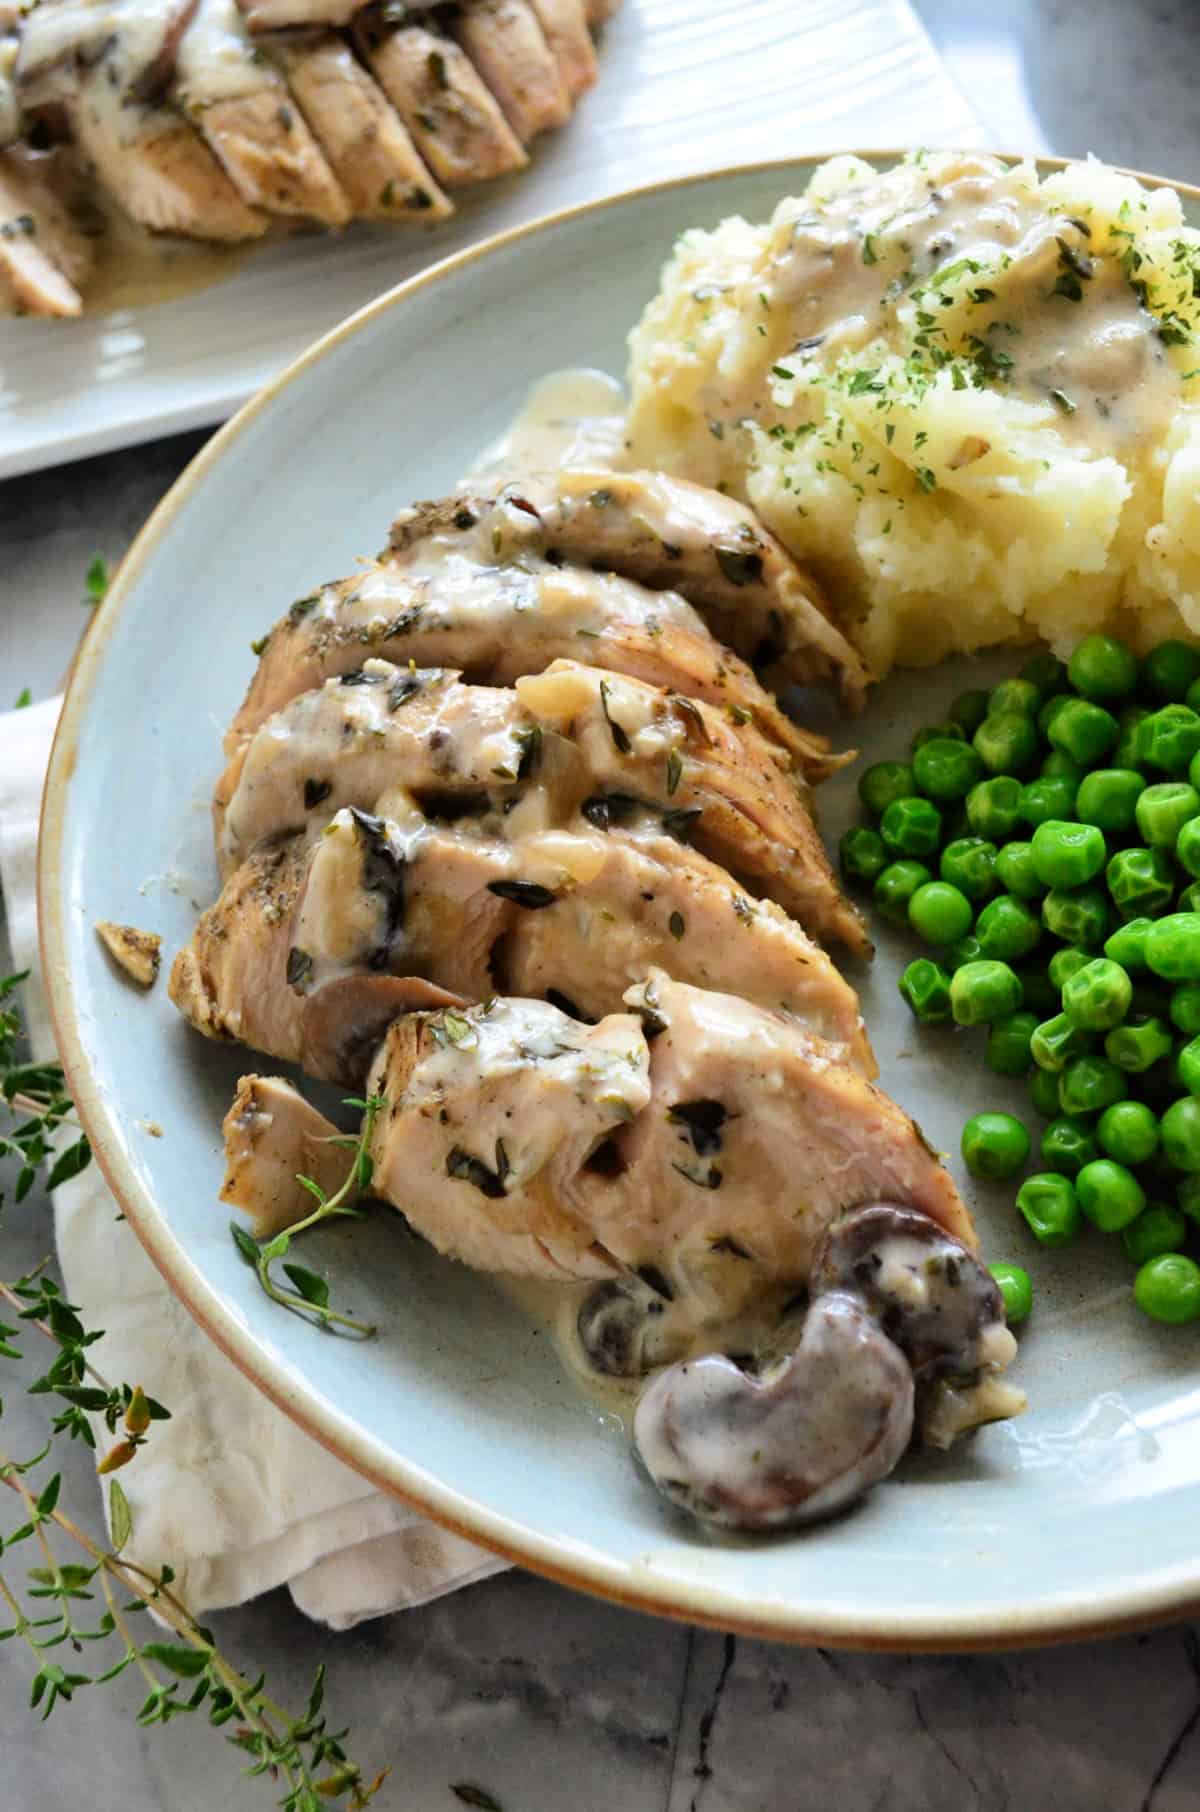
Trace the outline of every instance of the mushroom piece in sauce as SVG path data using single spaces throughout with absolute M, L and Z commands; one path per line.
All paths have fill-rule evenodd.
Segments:
M 722 1355 L 710 1355 L 668 1367 L 646 1388 L 635 1412 L 633 1431 L 636 1452 L 658 1491 L 700 1521 L 747 1532 L 780 1529 L 822 1518 L 848 1506 L 891 1472 L 908 1445 L 913 1425 L 913 1375 L 902 1354 L 857 1298 L 833 1292 L 816 1302 L 806 1317 L 798 1348 L 759 1377 L 746 1372 Z
M 918 1386 L 918 1426 L 928 1445 L 948 1448 L 957 1436 L 983 1424 L 1019 1413 L 1025 1403 L 1023 1393 L 998 1378 L 1016 1354 L 1016 1341 L 1006 1326 L 1003 1301 L 994 1279 L 971 1251 L 927 1216 L 898 1204 L 881 1202 L 857 1209 L 829 1228 L 814 1258 L 811 1287 L 815 1296 L 825 1291 L 849 1291 L 859 1295 L 909 1360 Z
M 916 1425 L 929 1445 L 948 1447 L 959 1433 L 1022 1409 L 1024 1397 L 996 1377 L 1016 1352 L 996 1283 L 968 1248 L 923 1213 L 879 1201 L 850 1212 L 830 1226 L 815 1254 L 809 1281 L 811 1300 L 794 1351 L 774 1359 L 759 1373 L 747 1372 L 722 1354 L 711 1354 L 670 1366 L 647 1385 L 634 1415 L 634 1449 L 658 1489 L 700 1521 L 745 1529 L 783 1527 L 829 1514 L 862 1495 L 896 1465 Z M 648 1322 L 632 1327 L 636 1304 L 629 1298 L 619 1357 L 633 1358 Z

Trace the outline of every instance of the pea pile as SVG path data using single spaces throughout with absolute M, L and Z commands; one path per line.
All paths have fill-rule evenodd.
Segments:
M 1166 640 L 1140 661 L 1115 638 L 1093 634 L 1078 645 L 1066 666 L 1046 652 L 989 692 L 971 690 L 954 699 L 946 721 L 918 731 L 908 758 L 877 762 L 862 774 L 857 791 L 870 821 L 845 832 L 839 854 L 847 880 L 871 889 L 876 908 L 888 921 L 910 927 L 931 950 L 907 964 L 898 988 L 918 1022 L 986 1028 L 986 1063 L 997 1075 L 1028 1078 L 1030 1105 L 1040 1119 L 1039 1168 L 1019 1185 L 1015 1204 L 1034 1239 L 1050 1248 L 1077 1241 L 1087 1223 L 1119 1238 L 1136 1271 L 1133 1298 L 1155 1321 L 1176 1324 L 1200 1320 L 1200 1267 L 1185 1249 L 1200 1229 L 1200 646 Z M 963 1158 L 972 1175 L 1012 1179 L 1031 1161 L 1031 1130 L 1011 1113 L 983 1111 L 969 1118 L 962 1133 Z M 1033 1303 L 1029 1277 L 1019 1266 L 996 1266 L 1012 1322 L 1024 1318 Z

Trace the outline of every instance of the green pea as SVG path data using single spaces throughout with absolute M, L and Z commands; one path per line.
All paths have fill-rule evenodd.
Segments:
M 1144 691 L 1155 698 L 1168 702 L 1176 702 L 1184 700 L 1190 687 L 1200 678 L 1200 650 L 1190 644 L 1179 639 L 1168 639 L 1158 644 L 1143 659 L 1141 673 L 1141 686 Z
M 1059 1097 L 1063 1113 L 1069 1115 L 1082 1115 L 1102 1112 L 1105 1108 L 1128 1095 L 1128 1083 L 1125 1074 L 1107 1058 L 1090 1052 L 1069 1059 L 1062 1069 L 1059 1080 Z
M 1081 1119 L 1061 1115 L 1051 1120 L 1043 1130 L 1040 1142 L 1041 1160 L 1046 1170 L 1064 1175 L 1073 1176 L 1086 1164 L 1100 1157 L 1100 1147 L 1089 1123 Z
M 942 836 L 942 815 L 929 800 L 916 796 L 894 800 L 887 806 L 880 823 L 880 833 L 888 849 L 899 855 L 919 859 L 937 852 Z
M 991 1274 L 999 1289 L 1004 1303 L 1006 1321 L 1009 1326 L 1017 1325 L 1027 1319 L 1033 1307 L 1033 1287 L 1028 1272 L 1021 1267 L 1007 1263 L 998 1263 L 990 1267 Z
M 1136 821 L 1136 805 L 1145 784 L 1143 776 L 1134 770 L 1113 767 L 1095 770 L 1085 775 L 1078 788 L 1073 815 L 1083 823 L 1092 825 L 1106 833 L 1123 833 L 1132 829 Z
M 1058 1095 L 1058 1080 L 1057 1073 L 1051 1070 L 1036 1067 L 1029 1079 L 1029 1092 L 1031 1104 L 1040 1116 L 1047 1119 L 1057 1117 L 1060 1110 Z
M 1010 711 L 1000 715 L 990 714 L 975 733 L 972 743 L 987 771 L 993 775 L 1017 775 L 1028 769 L 1038 753 L 1039 737 L 1034 720 L 1022 713 Z
M 1022 992 L 1020 980 L 1006 963 L 992 960 L 979 960 L 964 964 L 954 972 L 951 982 L 951 1003 L 955 1022 L 960 1025 L 990 1023 L 1015 1011 L 1022 1005 Z
M 1023 841 L 1006 842 L 997 852 L 995 866 L 996 877 L 1002 887 L 1017 897 L 1026 900 L 1040 899 L 1045 890 L 1033 867 L 1031 843 Z
M 973 1116 L 965 1123 L 961 1138 L 961 1147 L 964 1163 L 972 1175 L 991 1180 L 1003 1180 L 1013 1175 L 1024 1163 L 1029 1155 L 1030 1139 L 1026 1128 L 1013 1115 L 1003 1112 L 983 1112 Z
M 1144 949 L 1148 967 L 1155 974 L 1173 982 L 1200 981 L 1200 913 L 1175 913 L 1156 920 L 1146 936 Z
M 1102 703 L 1125 698 L 1135 690 L 1138 678 L 1138 664 L 1136 658 L 1124 644 L 1109 636 L 1094 634 L 1080 642 L 1070 657 L 1068 671 L 1070 683 L 1082 697 Z
M 1181 1084 L 1193 1096 L 1200 1095 L 1200 1036 L 1187 1042 L 1176 1054 L 1176 1067 Z
M 843 872 L 849 879 L 874 882 L 890 860 L 886 847 L 877 832 L 865 826 L 857 826 L 847 830 L 839 841 L 839 861 Z
M 989 701 L 989 716 L 1002 716 L 1013 713 L 1034 718 L 1043 701 L 1041 691 L 1030 681 L 1020 678 L 1004 680 L 992 690 Z
M 1132 997 L 1132 985 L 1126 972 L 1116 963 L 1101 956 L 1088 963 L 1067 980 L 1062 991 L 1063 1012 L 1071 1022 L 1086 1031 L 1107 1030 L 1120 1023 L 1128 1011 Z
M 1200 1100 L 1188 1095 L 1173 1102 L 1162 1115 L 1160 1133 L 1163 1152 L 1168 1160 L 1175 1168 L 1189 1173 L 1200 1172 Z
M 1057 750 L 1051 750 L 1042 763 L 1039 772 L 1041 777 L 1066 779 L 1072 782 L 1076 792 L 1085 777 L 1085 771 L 1068 756 Z
M 1106 881 L 1109 893 L 1122 917 L 1126 919 L 1142 916 L 1157 917 L 1166 910 L 1174 894 L 1175 876 L 1173 865 L 1163 849 L 1130 849 L 1118 851 L 1110 860 L 1106 869 Z
M 1048 738 L 1050 729 L 1062 710 L 1073 701 L 1069 693 L 1060 693 L 1048 697 L 1039 710 L 1036 720 L 1038 729 L 1042 736 Z
M 1144 706 L 1126 705 L 1118 713 L 1119 738 L 1108 756 L 1110 765 L 1113 769 L 1134 770 L 1141 766 L 1138 745 L 1138 735 L 1141 724 L 1150 713 Z
M 1108 856 L 1103 834 L 1094 826 L 1052 818 L 1037 825 L 1032 838 L 1032 859 L 1035 873 L 1048 888 L 1079 888 L 1100 873 Z
M 1017 1192 L 1016 1206 L 1039 1243 L 1050 1248 L 1062 1248 L 1074 1242 L 1080 1231 L 1082 1218 L 1075 1190 L 1068 1178 L 1055 1174 L 1037 1174 L 1026 1179 Z
M 1142 791 L 1136 806 L 1136 821 L 1139 832 L 1149 846 L 1166 850 L 1173 849 L 1183 826 L 1200 811 L 1200 793 L 1187 782 L 1172 781 L 1148 786 Z
M 936 737 L 914 751 L 912 763 L 915 783 L 920 793 L 939 801 L 952 801 L 965 798 L 971 788 L 983 778 L 983 763 L 971 745 L 964 741 Z
M 1143 765 L 1171 774 L 1187 773 L 1190 764 L 1200 750 L 1200 715 L 1185 704 L 1168 704 L 1144 718 L 1138 726 L 1137 747 L 1139 762 Z
M 1075 1179 L 1076 1196 L 1083 1214 L 1103 1232 L 1118 1232 L 1138 1217 L 1146 1205 L 1145 1193 L 1137 1179 L 1127 1168 L 1109 1159 L 1099 1159 L 1085 1166 Z
M 1031 1039 L 1038 1022 L 1033 1012 L 1022 1010 L 1007 1015 L 993 1022 L 989 1032 L 986 1054 L 987 1065 L 996 1074 L 1017 1077 L 1025 1075 L 1032 1065 Z
M 873 890 L 873 899 L 880 914 L 894 924 L 907 926 L 909 901 L 918 888 L 933 879 L 930 871 L 924 864 L 909 860 L 891 862 L 877 878 Z
M 1122 1230 L 1121 1239 L 1127 1256 L 1135 1265 L 1142 1265 L 1148 1260 L 1179 1249 L 1185 1242 L 1187 1233 L 1186 1217 L 1174 1205 L 1150 1203 L 1137 1218 Z
M 1047 649 L 1030 657 L 1019 670 L 1018 677 L 1035 685 L 1044 700 L 1064 688 L 1068 679 L 1065 665 Z
M 924 726 L 914 734 L 911 747 L 914 753 L 931 741 L 944 740 L 966 741 L 962 726 L 952 719 L 940 723 Z
M 1184 1254 L 1166 1253 L 1149 1259 L 1138 1271 L 1134 1285 L 1134 1297 L 1138 1307 L 1150 1318 L 1171 1325 L 1184 1325 L 1200 1318 L 1200 1267 Z
M 1051 958 L 1048 967 L 1049 982 L 1060 994 L 1070 979 L 1094 960 L 1089 953 L 1073 946 L 1058 949 Z
M 866 769 L 859 778 L 857 790 L 861 803 L 877 818 L 881 817 L 889 805 L 896 800 L 912 796 L 916 790 L 913 769 L 907 764 L 892 759 L 876 763 Z
M 1178 911 L 1195 912 L 1200 911 L 1200 880 L 1190 884 L 1181 891 L 1176 902 L 1176 906 Z
M 1008 839 L 1022 822 L 1021 809 L 1022 788 L 1018 779 L 1005 775 L 980 782 L 966 797 L 966 812 L 970 829 L 975 834 L 999 843 Z
M 1029 824 L 1036 827 L 1050 821 L 1063 820 L 1073 813 L 1077 788 L 1071 780 L 1060 777 L 1040 777 L 1025 784 L 1022 794 L 1022 814 Z
M 1200 876 L 1200 817 L 1194 817 L 1182 824 L 1177 835 L 1175 847 L 1176 861 L 1193 877 Z
M 950 705 L 949 718 L 959 725 L 967 738 L 971 738 L 988 714 L 989 694 L 981 689 L 971 689 L 959 694 Z
M 1043 925 L 1055 935 L 1067 942 L 1090 949 L 1101 945 L 1108 932 L 1110 921 L 1108 904 L 1102 892 L 1096 887 L 1084 887 L 1070 890 L 1053 889 L 1043 899 L 1041 911 Z
M 1096 1136 L 1106 1155 L 1125 1166 L 1136 1166 L 1144 1163 L 1154 1156 L 1159 1144 L 1158 1122 L 1152 1110 L 1144 1103 L 1126 1099 L 1112 1104 L 1100 1116 L 1096 1129 Z
M 1105 1054 L 1117 1067 L 1130 1074 L 1143 1074 L 1171 1052 L 1172 1041 L 1168 1028 L 1162 1019 L 1155 1016 L 1141 1016 L 1136 1020 L 1130 1019 L 1107 1034 L 1104 1044 Z
M 973 915 L 971 902 L 955 887 L 943 881 L 931 881 L 918 888 L 909 901 L 908 916 L 911 927 L 927 942 L 938 946 L 952 944 L 970 931 Z
M 1080 698 L 1072 698 L 1054 715 L 1046 733 L 1050 743 L 1085 768 L 1096 766 L 1115 744 L 1119 735 L 1119 726 L 1115 717 L 1101 706 Z
M 1039 1022 L 1057 1013 L 1061 1007 L 1060 990 L 1054 987 L 1045 968 L 1036 962 L 1013 966 L 1022 983 L 1024 1005 L 1031 1011 Z
M 1173 990 L 1170 997 L 1169 1010 L 1170 1018 L 1177 1029 L 1190 1037 L 1200 1033 L 1200 983 L 1184 983 Z
M 1191 1221 L 1200 1223 L 1200 1174 L 1186 1174 L 1178 1180 L 1176 1188 L 1176 1202 L 1181 1212 Z
M 981 960 L 982 953 L 979 941 L 972 932 L 939 954 L 942 961 L 952 974 L 964 965 Z
M 1087 1034 L 1072 1024 L 1065 1015 L 1060 1013 L 1038 1025 L 1031 1037 L 1031 1053 L 1037 1066 L 1045 1071 L 1060 1072 L 1068 1062 L 1086 1052 L 1090 1042 Z
M 940 1024 L 951 1018 L 950 977 L 938 963 L 929 958 L 918 958 L 907 965 L 898 983 L 899 991 L 917 1020 L 924 1024 Z
M 1021 900 L 1006 894 L 997 897 L 983 907 L 976 920 L 975 933 L 979 940 L 984 958 L 1005 961 L 1014 961 L 1028 954 L 1041 940 L 1042 927 L 1037 916 Z
M 1106 940 L 1103 947 L 1105 956 L 1126 970 L 1144 970 L 1146 966 L 1145 949 L 1146 935 L 1155 921 L 1147 917 L 1138 917 L 1127 921 L 1115 929 Z
M 996 845 L 982 838 L 970 836 L 957 839 L 947 845 L 941 855 L 939 869 L 941 879 L 956 887 L 969 899 L 978 903 L 987 900 L 996 889 Z

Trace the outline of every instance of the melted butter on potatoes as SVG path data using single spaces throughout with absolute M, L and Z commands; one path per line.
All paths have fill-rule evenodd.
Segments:
M 1039 634 L 1061 650 L 1103 625 L 1144 647 L 1169 633 L 1200 633 L 1200 236 L 1184 225 L 1179 198 L 1089 160 L 1039 180 L 1036 168 L 974 155 L 918 153 L 881 175 L 857 158 L 837 158 L 819 168 L 803 197 L 784 199 L 767 226 L 736 219 L 683 236 L 631 341 L 631 457 L 724 489 L 752 503 L 779 537 L 827 582 L 873 672 Z

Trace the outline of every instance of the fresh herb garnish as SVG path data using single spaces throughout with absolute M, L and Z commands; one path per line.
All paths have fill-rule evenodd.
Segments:
M 614 744 L 620 754 L 629 755 L 632 750 L 632 743 L 628 734 L 622 726 L 614 721 L 609 708 L 609 683 L 601 679 L 599 687 L 599 693 L 602 711 L 609 728 Z
M 558 895 L 550 889 L 540 884 L 518 880 L 498 880 L 487 883 L 488 891 L 527 910 L 541 910 L 555 903 Z
M 103 602 L 110 585 L 110 575 L 108 565 L 103 556 L 96 554 L 90 563 L 85 576 L 85 595 L 82 601 L 87 608 L 95 607 Z
M 298 946 L 292 946 L 287 953 L 285 974 L 288 984 L 298 992 L 303 992 L 306 984 L 313 971 L 314 963 L 311 955 Z
M 327 1280 L 305 1267 L 284 1262 L 297 1236 L 332 1218 L 361 1218 L 355 1202 L 369 1191 L 374 1166 L 369 1149 L 376 1121 L 387 1101 L 381 1096 L 364 1098 L 346 1098 L 344 1105 L 358 1109 L 364 1115 L 358 1137 L 337 1137 L 331 1141 L 353 1151 L 346 1179 L 330 1197 L 314 1179 L 299 1174 L 295 1181 L 316 1200 L 317 1206 L 306 1216 L 260 1245 L 237 1222 L 230 1225 L 231 1237 L 242 1258 L 254 1269 L 265 1295 L 291 1311 L 313 1319 L 321 1328 L 340 1327 L 368 1339 L 377 1328 L 330 1308 Z M 293 1288 L 283 1289 L 272 1274 L 271 1267 L 277 1260 Z
M 732 549 L 719 546 L 714 550 L 719 569 L 728 582 L 737 587 L 759 582 L 763 574 L 763 558 L 760 552 L 741 549 Z
M 451 1178 L 469 1183 L 488 1199 L 499 1199 L 505 1195 L 504 1181 L 510 1169 L 502 1141 L 498 1140 L 496 1146 L 496 1168 L 492 1169 L 479 1158 L 457 1145 L 451 1148 L 446 1160 L 446 1172 Z
M 687 1102 L 676 1103 L 668 1108 L 668 1118 L 671 1123 L 684 1126 L 697 1156 L 708 1156 L 720 1151 L 723 1143 L 721 1130 L 729 1116 L 728 1111 L 719 1100 L 705 1098 Z
M 117 1472 L 133 1464 L 169 1411 L 136 1382 L 109 1383 L 91 1357 L 104 1330 L 88 1328 L 44 1266 L 13 1282 L 0 1282 L 0 1298 L 13 1312 L 13 1325 L 0 1325 L 0 1362 L 24 1360 L 22 1333 L 50 1342 L 55 1354 L 47 1369 L 26 1386 L 32 1401 L 49 1409 L 46 1447 L 26 1458 L 0 1448 L 0 1480 L 13 1495 L 14 1525 L 0 1528 L 0 1637 L 26 1649 L 31 1661 L 30 1702 L 43 1719 L 127 1672 L 140 1674 L 146 1690 L 135 1719 L 144 1730 L 198 1712 L 234 1745 L 249 1773 L 269 1781 L 272 1800 L 287 1812 L 315 1812 L 320 1805 L 362 1812 L 385 1778 L 369 1781 L 323 1716 L 324 1670 L 319 1670 L 307 1703 L 296 1715 L 273 1698 L 258 1670 L 238 1668 L 189 1608 L 169 1564 L 151 1570 L 126 1556 L 135 1529 L 130 1503 Z M 60 1065 L 23 1062 L 14 992 L 22 976 L 0 980 L 0 1098 L 17 1124 L 0 1135 L 0 1151 L 18 1160 L 17 1200 L 26 1195 L 39 1170 L 52 1187 L 88 1165 L 88 1146 L 77 1126 Z M 62 1438 L 96 1450 L 98 1428 L 112 1436 L 96 1468 L 106 1479 L 110 1538 L 95 1539 L 64 1507 L 62 1477 L 46 1454 Z M 25 1542 L 36 1548 L 38 1562 L 21 1582 L 16 1557 Z M 61 1558 L 64 1539 L 81 1553 L 78 1562 Z M 154 1615 L 160 1627 L 138 1631 Z

